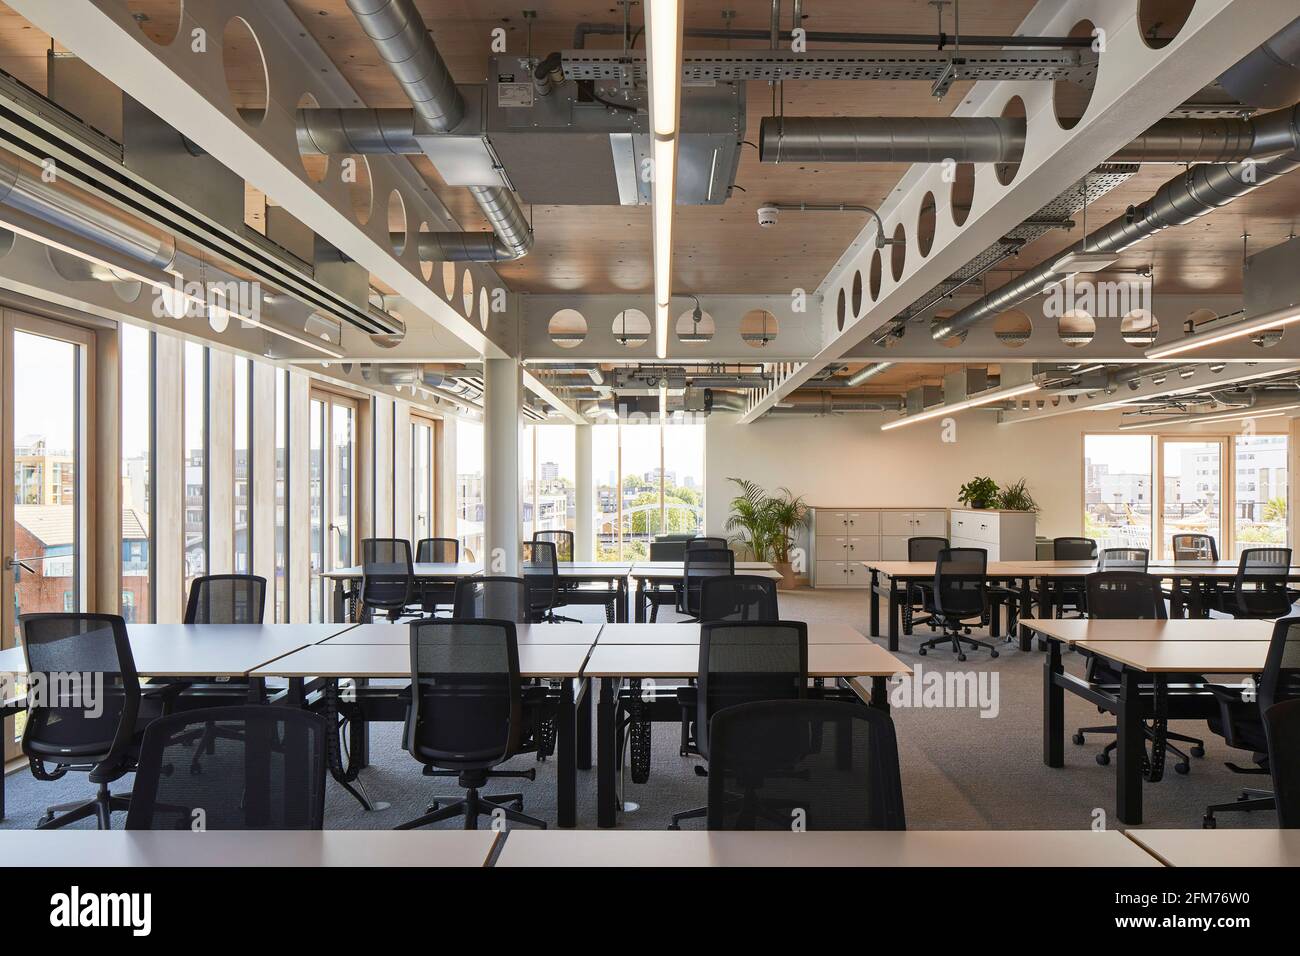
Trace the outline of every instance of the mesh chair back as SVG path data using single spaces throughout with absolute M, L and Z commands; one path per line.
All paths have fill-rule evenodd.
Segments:
M 896 737 L 892 720 L 882 711 L 847 702 L 808 700 L 786 700 L 741 704 L 718 712 L 711 720 L 708 798 L 708 825 L 711 830 L 791 830 L 797 819 L 809 830 L 904 830 L 905 818 Z
M 705 579 L 710 578 L 734 575 L 734 553 L 728 549 L 699 548 L 685 551 L 684 560 L 682 608 L 690 616 L 699 617 L 702 585 Z
M 709 729 L 712 716 L 725 708 L 756 701 L 798 699 L 807 696 L 807 624 L 802 622 L 786 622 L 770 619 L 762 622 L 717 622 L 702 624 L 699 662 L 696 723 L 699 750 L 705 757 L 709 755 Z
M 550 542 L 534 540 L 523 544 L 521 572 L 529 585 L 533 614 L 544 614 L 554 608 L 558 602 L 558 563 L 555 545 Z
M 548 542 L 554 545 L 556 550 L 556 558 L 558 562 L 571 563 L 575 560 L 575 537 L 574 532 L 566 530 L 545 530 L 534 533 L 534 541 Z
M 675 562 L 684 560 L 686 545 L 686 540 L 655 540 L 650 543 L 649 550 L 649 560 L 654 561 Z
M 1283 618 L 1275 622 L 1264 670 L 1260 677 L 1258 699 L 1261 710 L 1265 710 L 1281 702 L 1300 698 L 1300 618 Z
M 487 619 L 526 623 L 531 620 L 531 599 L 529 582 L 522 577 L 488 576 L 461 579 L 457 582 L 453 605 L 453 618 L 466 620 Z
M 516 750 L 520 733 L 522 709 L 516 629 L 513 621 L 495 620 L 465 621 L 419 621 L 411 624 L 410 639 L 412 682 L 412 701 L 404 746 L 415 758 L 432 765 L 462 769 L 488 768 L 501 762 Z
M 726 538 L 720 537 L 700 536 L 687 540 L 686 545 L 686 551 L 699 550 L 725 550 L 729 548 L 729 544 Z
M 145 733 L 125 828 L 135 830 L 307 830 L 323 829 L 327 722 L 322 716 L 294 708 L 249 705 L 184 712 L 152 721 Z M 207 739 L 210 748 L 196 749 L 195 738 Z
M 39 680 L 43 685 L 42 693 L 30 693 L 22 746 L 26 755 L 63 763 L 96 763 L 124 750 L 134 734 L 141 692 L 124 620 L 118 615 L 49 613 L 24 615 L 19 618 L 30 688 L 35 689 Z
M 1098 548 L 1095 540 L 1082 537 L 1058 537 L 1053 539 L 1053 551 L 1054 559 L 1060 561 L 1077 560 L 1090 561 L 1097 558 Z
M 771 621 L 779 619 L 776 580 L 754 575 L 732 575 L 704 579 L 701 586 L 700 612 L 699 618 L 702 622 L 721 621 Z
M 934 595 L 935 609 L 943 616 L 955 619 L 982 614 L 986 605 L 986 581 L 987 553 L 986 549 L 966 548 L 951 548 L 941 551 L 936 561 L 936 572 L 934 582 Z
M 1086 606 L 1090 617 L 1104 619 L 1167 619 L 1167 614 L 1159 578 L 1139 571 L 1120 570 L 1096 572 L 1085 577 L 1087 592 Z
M 1124 570 L 1137 571 L 1145 573 L 1148 569 L 1149 553 L 1148 549 L 1134 548 L 1109 548 L 1101 550 L 1098 561 L 1098 571 Z
M 460 555 L 460 542 L 454 538 L 437 537 L 421 539 L 418 543 L 415 560 L 419 563 L 458 563 Z
M 1286 617 L 1292 613 L 1292 600 L 1287 588 L 1286 577 L 1290 572 L 1291 548 L 1246 548 L 1241 555 L 1231 594 L 1227 600 L 1242 617 L 1265 618 Z
M 263 624 L 267 583 L 265 578 L 253 575 L 228 574 L 204 576 L 194 579 L 189 593 L 184 619 L 186 624 Z
M 363 568 L 362 601 L 365 607 L 399 611 L 413 602 L 414 582 L 410 544 L 407 540 L 395 538 L 364 538 L 362 542 L 362 556 Z
M 1175 560 L 1179 561 L 1188 560 L 1206 560 L 1215 561 L 1219 559 L 1216 542 L 1213 536 L 1206 534 L 1183 533 L 1172 535 L 1172 548 Z
M 1285 829 L 1300 829 L 1300 699 L 1294 699 L 1277 704 L 1262 713 L 1268 747 L 1269 763 L 1278 817 L 1278 827 Z
M 940 552 L 949 548 L 948 538 L 922 536 L 908 538 L 908 560 L 929 562 L 938 560 Z

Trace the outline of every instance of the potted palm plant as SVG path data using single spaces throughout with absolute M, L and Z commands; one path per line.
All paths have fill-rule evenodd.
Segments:
M 780 587 L 784 589 L 792 589 L 795 585 L 795 574 L 790 557 L 790 551 L 795 543 L 794 531 L 798 526 L 803 524 L 806 519 L 808 509 L 802 497 L 796 497 L 787 487 L 778 488 L 778 494 L 769 499 L 771 512 L 776 532 L 772 539 L 772 562 L 775 568 L 782 576 Z
M 777 495 L 770 495 L 759 485 L 752 481 L 733 477 L 728 479 L 738 485 L 740 493 L 732 499 L 726 530 L 732 533 L 732 539 L 751 553 L 754 560 L 770 562 L 782 576 L 780 587 L 788 589 L 794 586 L 795 577 L 789 552 L 795 541 L 793 530 L 806 519 L 807 507 L 803 499 L 795 496 L 786 488 L 780 488 Z

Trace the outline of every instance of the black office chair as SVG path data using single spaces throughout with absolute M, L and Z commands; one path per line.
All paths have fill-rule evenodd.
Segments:
M 740 704 L 718 711 L 711 719 L 708 824 L 710 830 L 789 830 L 829 831 L 906 829 L 897 743 L 892 719 L 880 710 L 849 702 L 813 700 L 772 700 Z
M 415 561 L 421 564 L 457 564 L 460 559 L 460 542 L 456 538 L 433 537 L 420 539 L 417 543 Z M 438 608 L 454 604 L 455 584 L 438 582 L 418 581 L 416 585 L 422 611 L 431 616 L 437 613 Z
M 1248 769 L 1229 762 L 1225 765 L 1236 774 L 1266 774 L 1271 771 L 1268 743 L 1262 715 L 1279 703 L 1300 699 L 1300 617 L 1287 617 L 1275 622 L 1264 668 L 1255 684 L 1242 687 L 1207 685 L 1219 704 L 1219 714 L 1208 719 L 1210 730 L 1223 737 L 1225 743 L 1232 748 L 1250 751 L 1256 767 Z M 1244 787 L 1235 802 L 1208 806 L 1202 822 L 1205 829 L 1217 826 L 1214 814 L 1221 812 L 1276 809 L 1276 802 L 1272 791 Z
M 456 620 L 482 619 L 507 620 L 517 624 L 528 623 L 532 618 L 533 601 L 528 580 L 521 577 L 495 576 L 482 576 L 462 579 L 456 584 L 453 615 Z
M 1131 571 L 1145 574 L 1148 570 L 1149 560 L 1149 550 L 1141 548 L 1108 548 L 1101 550 L 1098 559 L 1098 571 L 1102 572 L 1113 571 Z
M 1081 615 L 1086 611 L 1086 588 L 1083 576 L 1075 577 L 1052 577 L 1049 583 L 1049 602 L 1056 615 L 1063 616 L 1068 610 Z M 1066 536 L 1053 538 L 1053 559 L 1059 561 L 1095 561 L 1098 557 L 1098 545 L 1092 538 Z
M 1167 613 L 1159 578 L 1141 571 L 1127 570 L 1098 571 L 1085 578 L 1089 618 L 1131 620 L 1166 620 Z M 1087 659 L 1085 675 L 1090 684 L 1103 686 L 1113 691 L 1118 689 L 1121 679 L 1120 671 L 1103 658 L 1085 652 Z M 1167 750 L 1180 759 L 1174 770 L 1183 775 L 1190 771 L 1189 755 L 1167 741 L 1178 741 L 1192 744 L 1191 756 L 1204 757 L 1204 740 L 1166 730 L 1163 735 Z M 1117 725 L 1079 727 L 1071 739 L 1077 745 L 1084 745 L 1087 734 L 1118 735 Z M 1110 756 L 1117 746 L 1117 740 L 1109 741 L 1096 757 L 1097 763 L 1104 766 L 1110 764 Z M 1147 740 L 1157 740 L 1157 728 L 1144 722 L 1144 733 Z M 1147 695 L 1151 694 L 1152 682 L 1148 680 L 1141 684 L 1141 690 Z M 1187 682 L 1193 684 L 1204 682 L 1198 675 L 1188 675 Z
M 903 634 L 911 634 L 915 624 L 924 624 L 929 622 L 928 618 L 916 619 L 915 612 L 924 610 L 925 595 L 932 585 L 928 582 L 909 582 L 902 610 Z M 936 562 L 940 553 L 949 547 L 949 539 L 942 537 L 918 536 L 909 538 L 907 544 L 909 562 Z
M 1242 551 L 1236 575 L 1231 586 L 1220 590 L 1209 591 L 1207 595 L 1209 606 L 1215 610 L 1235 618 L 1252 619 L 1273 619 L 1292 615 L 1294 594 L 1287 587 L 1287 577 L 1290 572 L 1292 550 L 1284 547 L 1248 548 Z
M 649 560 L 659 562 L 672 562 L 683 561 L 689 538 L 680 536 L 660 536 L 649 543 Z
M 929 649 L 943 643 L 949 643 L 961 662 L 967 658 L 960 644 L 988 649 L 992 658 L 998 657 L 998 652 L 991 643 L 971 638 L 969 621 L 976 619 L 981 623 L 986 617 L 988 609 L 986 576 L 987 564 L 987 550 L 974 548 L 949 548 L 941 552 L 936 562 L 936 573 L 931 590 L 926 596 L 924 608 L 931 618 L 930 626 L 940 628 L 941 634 L 921 644 L 917 652 L 924 656 Z
M 561 563 L 573 563 L 575 559 L 575 536 L 573 531 L 557 529 L 537 531 L 532 538 L 536 541 L 548 542 L 555 546 L 557 561 Z
M 362 621 L 371 621 L 376 610 L 384 611 L 390 621 L 396 621 L 407 612 L 416 599 L 410 542 L 402 538 L 372 538 L 362 539 Z
M 657 622 L 657 613 L 660 606 L 679 606 L 682 602 L 681 583 L 672 583 L 654 582 L 647 588 L 643 587 L 641 592 L 642 598 L 649 604 L 651 624 Z M 649 544 L 649 560 L 653 562 L 679 562 L 684 561 L 688 536 L 663 535 L 656 538 Z
M 94 816 L 99 829 L 111 829 L 111 812 L 129 809 L 130 796 L 110 793 L 109 785 L 135 770 L 142 736 L 148 723 L 165 712 L 179 688 L 168 684 L 145 693 L 140 684 L 123 619 L 115 614 L 37 613 L 19 616 L 29 686 L 42 692 L 29 692 L 27 716 L 21 746 L 36 780 L 58 781 L 70 771 L 85 772 L 98 789 L 91 799 L 46 808 L 36 827 L 51 830 Z
M 322 830 L 325 790 L 327 722 L 322 716 L 294 708 L 249 705 L 193 711 L 153 720 L 144 734 L 126 824 L 127 830 Z M 195 736 L 209 736 L 217 742 L 198 773 L 188 770 Z
M 1199 560 L 1218 561 L 1219 557 L 1215 538 L 1209 534 L 1191 533 L 1181 533 L 1172 536 L 1171 543 L 1175 561 Z
M 264 617 L 267 582 L 263 577 L 245 574 L 202 575 L 192 582 L 184 615 L 184 624 L 262 624 Z
M 691 620 L 700 620 L 700 604 L 703 582 L 707 578 L 735 575 L 734 553 L 729 549 L 697 548 L 685 552 L 682 583 L 676 610 Z
M 765 622 L 715 622 L 702 624 L 697 686 L 678 689 L 678 697 L 684 708 L 693 710 L 695 733 L 694 751 L 708 760 L 711 752 L 710 723 L 715 714 L 736 705 L 750 702 L 804 698 L 807 694 L 807 623 L 770 620 Z M 708 806 L 673 814 L 670 829 L 678 829 L 681 820 L 706 817 Z
M 779 620 L 776 580 L 754 575 L 732 575 L 728 576 L 704 578 L 701 588 L 699 620 L 703 622 L 726 621 L 766 621 Z
M 1274 787 L 1274 797 L 1278 814 L 1278 827 L 1285 829 L 1300 829 L 1300 699 L 1293 699 L 1276 704 L 1262 713 L 1268 747 L 1269 765 Z
M 729 543 L 727 539 L 723 537 L 709 536 L 697 536 L 686 541 L 686 551 L 699 550 L 721 550 L 729 548 Z
M 509 821 L 545 828 L 547 823 L 524 813 L 522 793 L 484 795 L 480 790 L 493 778 L 535 779 L 535 770 L 505 771 L 494 769 L 518 754 L 536 751 L 537 730 L 553 703 L 545 688 L 524 688 L 521 684 L 515 623 L 507 620 L 450 621 L 414 621 L 410 631 L 412 694 L 404 735 L 404 748 L 424 766 L 425 776 L 456 777 L 466 793 L 463 798 L 437 798 L 422 816 L 400 825 L 396 829 L 410 829 L 461 816 L 466 829 L 477 829 L 477 817 L 501 812 Z
M 563 606 L 564 593 L 560 582 L 555 545 L 551 542 L 535 540 L 523 543 L 521 572 L 529 584 L 534 621 L 559 622 L 578 622 L 575 618 L 559 616 L 555 612 L 556 607 Z

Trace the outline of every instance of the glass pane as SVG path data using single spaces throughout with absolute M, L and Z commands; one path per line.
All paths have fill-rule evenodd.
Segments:
M 207 572 L 207 412 L 206 403 L 207 381 L 207 348 L 187 341 L 184 348 L 184 411 L 185 501 L 184 534 L 185 548 L 185 597 L 187 597 L 192 581 Z
M 536 509 L 535 490 L 535 470 L 534 447 L 536 426 L 529 424 L 521 427 L 519 433 L 519 473 L 522 540 L 527 541 L 532 539 L 535 522 L 534 518 Z
M 457 474 L 457 535 L 461 543 L 463 554 L 467 551 L 473 554 L 475 559 L 484 560 L 483 546 L 484 536 L 483 459 L 483 425 L 478 422 L 462 420 L 456 422 Z M 471 559 L 465 554 L 465 560 Z
M 1234 553 L 1227 556 L 1235 560 L 1245 548 L 1287 544 L 1288 477 L 1287 472 L 1288 438 L 1284 435 L 1250 435 L 1235 437 L 1235 469 L 1236 481 L 1234 515 Z
M 1184 441 L 1162 440 L 1163 479 L 1161 552 L 1163 557 L 1172 558 L 1172 536 L 1181 533 L 1200 533 L 1212 535 L 1218 544 L 1222 545 L 1221 502 L 1221 444 L 1217 441 Z
M 595 510 L 593 525 L 596 537 L 595 558 L 602 561 L 619 560 L 621 556 L 619 533 L 619 496 L 618 425 L 592 425 L 592 480 L 595 492 L 593 497 Z
M 83 513 L 78 499 L 81 458 L 78 439 L 80 395 L 79 345 L 16 330 L 13 337 L 14 533 L 14 557 L 25 564 L 17 578 L 14 592 L 15 638 L 17 642 L 17 614 L 83 610 L 80 543 Z
M 417 421 L 412 423 L 411 445 L 412 449 L 412 516 L 414 541 L 433 536 L 432 477 L 432 425 Z
M 537 443 L 536 525 L 539 530 L 561 529 L 575 531 L 576 504 L 575 425 L 545 425 L 536 427 Z
M 153 448 L 153 333 L 135 326 L 124 325 L 120 327 L 121 451 L 122 546 L 121 563 L 121 614 L 129 622 L 148 622 L 152 620 L 151 578 L 151 512 Z
M 1153 437 L 1139 435 L 1084 435 L 1084 535 L 1096 539 L 1099 547 L 1151 547 Z
M 281 623 L 288 622 L 288 539 L 287 516 L 288 494 L 288 370 L 277 370 L 275 374 L 276 385 L 275 428 L 275 579 L 274 587 L 275 621 Z
M 669 424 L 664 427 L 664 477 L 665 521 L 668 532 L 691 533 L 704 533 L 704 424 Z
M 347 567 L 353 565 L 352 524 L 354 492 L 353 483 L 353 426 L 354 412 L 351 407 L 336 404 L 332 406 L 333 473 L 331 477 L 334 507 L 333 518 L 336 546 L 334 552 L 334 567 Z
M 251 543 L 252 539 L 251 482 L 252 476 L 251 441 L 252 422 L 250 417 L 252 377 L 250 359 L 237 356 L 234 360 L 234 530 L 234 569 L 236 573 L 251 573 L 252 567 Z
M 623 544 L 623 560 L 645 560 L 648 556 L 648 544 L 653 537 L 663 532 L 660 490 L 661 460 L 661 430 L 658 424 L 642 423 L 630 424 L 624 423 L 619 426 L 622 468 L 621 489 Z
M 325 447 L 324 430 L 325 403 L 314 398 L 310 403 L 310 446 L 309 450 L 311 543 L 310 566 L 311 577 L 310 618 L 313 622 L 323 621 L 323 580 L 321 574 L 325 552 L 324 490 L 325 468 L 324 451 Z

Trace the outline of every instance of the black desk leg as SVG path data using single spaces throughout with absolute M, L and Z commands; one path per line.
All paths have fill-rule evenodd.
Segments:
M 869 604 L 870 622 L 870 633 L 872 637 L 878 637 L 880 630 L 880 602 L 879 593 L 877 589 L 879 584 L 879 571 L 872 567 L 871 572 Z
M 645 602 L 646 582 L 639 578 L 635 583 L 635 587 L 632 595 L 634 606 L 634 617 L 635 623 L 646 623 L 646 613 Z
M 618 597 L 616 607 L 616 623 L 627 623 L 628 619 L 628 604 L 629 594 L 627 578 L 621 578 L 617 584 L 617 589 Z
M 1061 656 L 1061 643 L 1056 640 L 1047 640 L 1047 655 L 1044 664 L 1043 711 L 1043 760 L 1048 767 L 1059 768 L 1064 766 L 1064 689 L 1056 680 L 1064 672 Z
M 369 766 L 369 721 L 359 715 L 357 718 L 349 721 L 349 751 L 352 764 L 358 768 L 365 768 Z M 355 685 L 359 688 L 368 684 L 368 679 L 354 678 Z
M 1139 685 L 1140 672 L 1127 667 L 1122 670 L 1117 715 L 1118 731 L 1117 735 L 1116 804 L 1118 818 L 1123 823 L 1133 825 L 1142 824 L 1142 791 L 1143 783 L 1141 762 L 1145 751 L 1145 738 L 1141 717 L 1141 701 Z
M 1027 652 L 1031 650 L 1032 642 L 1032 632 L 1031 628 L 1023 623 L 1018 625 L 1018 630 L 1019 650 Z
M 872 681 L 870 706 L 886 713 L 890 712 L 888 676 L 873 676 Z
M 557 741 L 556 745 L 557 767 L 557 825 L 563 828 L 573 828 L 576 824 L 576 721 L 573 678 L 566 678 L 562 681 L 559 709 L 557 717 Z
M 605 677 L 600 679 L 600 692 L 597 707 L 597 823 L 600 828 L 611 828 L 615 825 L 616 815 L 615 802 L 617 797 L 616 734 L 616 684 L 613 678 Z
M 1205 579 L 1187 578 L 1190 599 L 1189 616 L 1193 618 L 1204 618 L 1209 616 L 1203 600 L 1205 593 Z M 1209 586 L 1217 586 L 1212 581 Z
M 889 623 L 888 645 L 890 652 L 899 651 L 899 636 L 901 621 L 901 607 L 900 594 L 895 579 L 891 578 L 888 603 Z
M 576 765 L 578 770 L 590 770 L 592 766 L 592 694 L 590 690 L 590 681 L 582 677 L 575 688 L 576 726 Z

